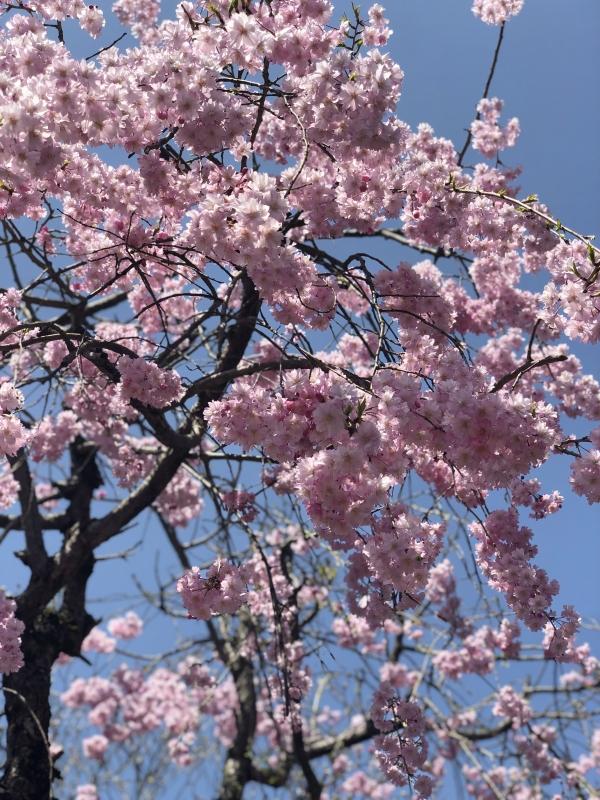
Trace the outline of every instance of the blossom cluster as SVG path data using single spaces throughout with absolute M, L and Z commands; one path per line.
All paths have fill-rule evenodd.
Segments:
M 17 672 L 24 664 L 21 648 L 21 636 L 25 627 L 22 621 L 15 616 L 16 602 L 5 595 L 4 591 L 0 590 L 0 672 L 7 673 Z
M 176 372 L 162 369 L 155 364 L 140 358 L 123 357 L 119 363 L 119 369 L 121 376 L 121 386 L 123 394 L 128 398 L 132 398 L 151 406 L 158 408 L 162 408 L 179 399 L 182 393 L 180 377 Z
M 529 528 L 519 527 L 516 509 L 505 511 L 495 511 L 489 515 L 484 525 L 477 523 L 471 524 L 471 530 L 477 541 L 476 548 L 477 559 L 491 586 L 505 593 L 509 605 L 520 619 L 532 630 L 540 630 L 552 615 L 551 604 L 559 589 L 558 583 L 550 579 L 544 570 L 530 563 L 530 559 L 536 555 L 537 547 L 532 544 L 532 533 Z
M 126 741 L 132 737 L 149 733 L 163 726 L 168 734 L 168 746 L 177 749 L 175 761 L 184 767 L 189 761 L 189 750 L 194 738 L 184 737 L 197 729 L 200 711 L 191 692 L 178 674 L 163 668 L 155 670 L 146 678 L 142 672 L 121 665 L 109 679 L 97 677 L 75 679 L 60 699 L 69 708 L 89 708 L 88 720 L 91 724 L 99 727 L 102 732 L 85 738 L 82 742 L 83 754 L 88 758 L 102 761 L 110 744 Z
M 480 18 L 487 24 L 498 25 L 502 24 L 510 18 L 520 12 L 524 4 L 524 0 L 474 0 L 472 9 L 474 14 Z
M 431 796 L 434 784 L 431 778 L 423 772 L 428 752 L 425 721 L 420 705 L 413 701 L 400 699 L 396 694 L 396 688 L 384 681 L 374 695 L 371 711 L 371 717 L 377 729 L 383 733 L 395 732 L 394 736 L 379 736 L 376 740 L 376 754 L 382 769 L 389 780 L 398 786 L 405 786 L 414 780 L 414 788 L 420 798 L 426 798 Z
M 489 158 L 495 158 L 501 150 L 515 145 L 520 131 L 518 119 L 513 117 L 503 129 L 497 124 L 503 108 L 503 101 L 495 97 L 481 100 L 477 107 L 478 117 L 471 125 L 471 132 L 473 139 L 473 147 Z
M 208 570 L 205 577 L 201 575 L 199 567 L 193 567 L 177 582 L 177 591 L 181 594 L 183 602 L 191 617 L 204 620 L 210 619 L 212 614 L 235 613 L 243 603 L 246 594 L 242 570 L 229 563 L 218 559 Z
M 446 678 L 456 680 L 467 674 L 485 675 L 492 672 L 496 663 L 495 648 L 499 649 L 502 656 L 509 658 L 518 658 L 520 650 L 520 643 L 519 639 L 520 631 L 518 624 L 504 619 L 496 632 L 485 625 L 465 637 L 458 649 L 440 649 L 433 658 L 433 663 L 436 669 Z

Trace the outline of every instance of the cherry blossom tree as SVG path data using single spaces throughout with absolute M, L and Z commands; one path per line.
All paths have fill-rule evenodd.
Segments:
M 0 1 L 0 213 L 4 287 L 0 292 L 0 500 L 4 561 L 17 560 L 26 579 L 0 590 L 0 669 L 3 673 L 5 758 L 0 797 L 8 800 L 202 797 L 421 798 L 450 796 L 449 780 L 477 799 L 593 797 L 600 791 L 599 662 L 581 636 L 582 619 L 572 605 L 557 605 L 558 583 L 536 563 L 535 524 L 569 503 L 535 471 L 552 458 L 570 461 L 572 493 L 600 502 L 600 386 L 569 348 L 600 340 L 600 252 L 591 238 L 559 221 L 536 194 L 525 196 L 499 154 L 516 143 L 520 126 L 491 92 L 504 32 L 524 0 L 474 0 L 472 12 L 499 32 L 492 65 L 464 144 L 438 137 L 428 124 L 412 130 L 397 114 L 404 73 L 385 51 L 391 32 L 382 6 L 348 7 L 343 18 L 328 0 L 219 0 L 180 3 L 168 18 L 154 0 L 117 0 L 110 11 L 130 33 L 109 39 L 101 9 L 78 0 Z M 137 596 L 106 620 L 99 618 L 89 593 L 98 572 L 129 553 L 122 543 L 133 530 L 138 551 L 160 537 L 164 562 L 139 579 Z M 160 613 L 172 645 L 136 649 L 146 621 Z M 73 23 L 98 40 L 96 52 L 81 60 L 72 53 Z M 380 259 L 374 245 L 382 238 L 396 245 L 395 261 Z M 570 418 L 587 424 L 585 437 L 569 433 Z M 345 258 L 335 246 L 342 238 L 355 251 Z

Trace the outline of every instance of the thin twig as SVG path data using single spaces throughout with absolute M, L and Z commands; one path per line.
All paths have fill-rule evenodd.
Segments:
M 497 65 L 504 36 L 505 23 L 503 22 L 500 26 L 498 38 L 489 72 L 486 81 L 481 99 L 486 99 L 489 93 L 494 75 Z M 472 140 L 472 135 L 471 128 L 469 127 L 464 145 L 460 152 L 457 164 L 461 167 Z M 481 115 L 478 110 L 475 119 L 479 120 Z
M 113 42 L 97 51 L 84 59 L 87 61 L 91 60 L 100 54 L 110 49 L 114 46 L 126 36 L 127 36 L 127 32 L 124 32 L 116 39 Z

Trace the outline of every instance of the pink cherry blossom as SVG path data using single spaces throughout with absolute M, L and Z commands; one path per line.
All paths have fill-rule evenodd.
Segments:
M 99 796 L 96 787 L 92 784 L 84 784 L 77 787 L 75 800 L 98 800 Z
M 472 9 L 474 14 L 479 17 L 488 24 L 499 25 L 520 12 L 524 4 L 524 0 L 474 0 Z
M 0 589 L 0 672 L 9 673 L 18 671 L 24 664 L 21 648 L 21 636 L 25 627 L 22 621 L 15 616 L 16 604 L 14 600 L 7 598 L 4 592 Z
M 131 358 L 126 356 L 120 360 L 119 365 L 122 391 L 126 397 L 135 399 L 154 407 L 161 408 L 179 399 L 182 392 L 180 378 L 175 372 L 164 370 L 152 363 L 148 362 L 141 358 Z
M 497 693 L 497 698 L 493 708 L 494 715 L 511 719 L 513 728 L 519 728 L 524 726 L 529 720 L 533 713 L 527 702 L 515 692 L 511 686 L 502 686 Z
M 83 752 L 85 756 L 99 761 L 103 761 L 104 755 L 108 746 L 109 742 L 105 736 L 99 735 L 84 738 L 82 742 Z
M 237 611 L 243 603 L 246 594 L 243 579 L 243 574 L 239 568 L 219 559 L 207 570 L 206 577 L 202 576 L 198 567 L 193 567 L 177 582 L 177 591 L 181 593 L 183 602 L 191 616 L 200 619 L 210 619 L 212 614 L 233 613 Z
M 108 632 L 117 639 L 133 639 L 141 635 L 143 628 L 143 623 L 139 616 L 134 611 L 129 611 L 122 617 L 117 617 L 110 620 L 107 624 Z
M 515 145 L 520 132 L 519 121 L 515 118 L 510 119 L 504 128 L 500 127 L 498 123 L 503 107 L 503 101 L 498 98 L 487 98 L 481 100 L 477 107 L 478 117 L 471 125 L 471 131 L 473 138 L 473 147 L 477 150 L 481 151 L 483 155 L 489 158 L 496 157 L 499 151 Z
M 116 646 L 116 640 L 108 635 L 98 627 L 94 627 L 82 642 L 82 652 L 90 652 L 109 653 L 113 652 Z

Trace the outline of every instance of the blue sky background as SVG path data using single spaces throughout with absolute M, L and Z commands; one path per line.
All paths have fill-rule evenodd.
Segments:
M 520 118 L 522 133 L 517 147 L 505 153 L 504 162 L 526 167 L 520 181 L 524 195 L 534 191 L 564 223 L 588 234 L 600 230 L 600 147 L 597 140 L 600 127 L 600 48 L 600 0 L 526 0 L 523 12 L 507 25 L 505 40 L 491 94 L 505 99 L 505 116 Z M 427 121 L 441 134 L 461 146 L 483 88 L 499 29 L 484 24 L 471 14 L 469 0 L 391 0 L 384 4 L 394 32 L 387 48 L 405 71 L 404 91 L 399 106 L 399 116 L 413 126 Z M 562 583 L 559 601 L 571 603 L 587 617 L 600 617 L 600 512 L 570 492 L 568 485 L 569 458 L 554 458 L 541 472 L 545 491 L 559 490 L 568 499 L 563 510 L 546 520 L 532 523 L 540 550 L 537 562 Z M 105 545 L 105 554 L 122 551 L 137 542 L 143 542 L 129 558 L 98 563 L 89 592 L 94 613 L 104 617 L 134 605 L 123 600 L 137 594 L 134 577 L 150 588 L 156 571 L 179 573 L 153 516 L 144 513 L 135 529 Z M 176 625 L 155 614 L 135 649 L 152 654 L 171 644 L 178 634 L 194 635 L 193 624 L 183 620 Z M 73 24 L 65 25 L 67 41 L 81 58 L 119 36 L 122 27 L 110 16 L 110 3 L 100 3 L 110 23 L 98 40 L 93 41 Z M 11 557 L 0 562 L 0 582 L 14 591 L 27 574 Z M 372 252 L 384 254 L 389 262 L 420 259 L 388 244 L 373 242 Z M 574 349 L 589 372 L 600 374 L 599 350 L 581 346 Z M 593 425 L 569 423 L 566 430 L 584 434 Z M 349 9 L 350 2 L 335 0 L 338 14 Z M 163 14 L 170 17 L 176 4 L 163 2 Z M 345 242 L 330 249 L 349 250 L 350 243 Z M 193 525 L 182 538 L 194 538 Z M 478 160 L 471 151 L 465 163 Z M 7 544 L 17 540 L 13 533 Z

